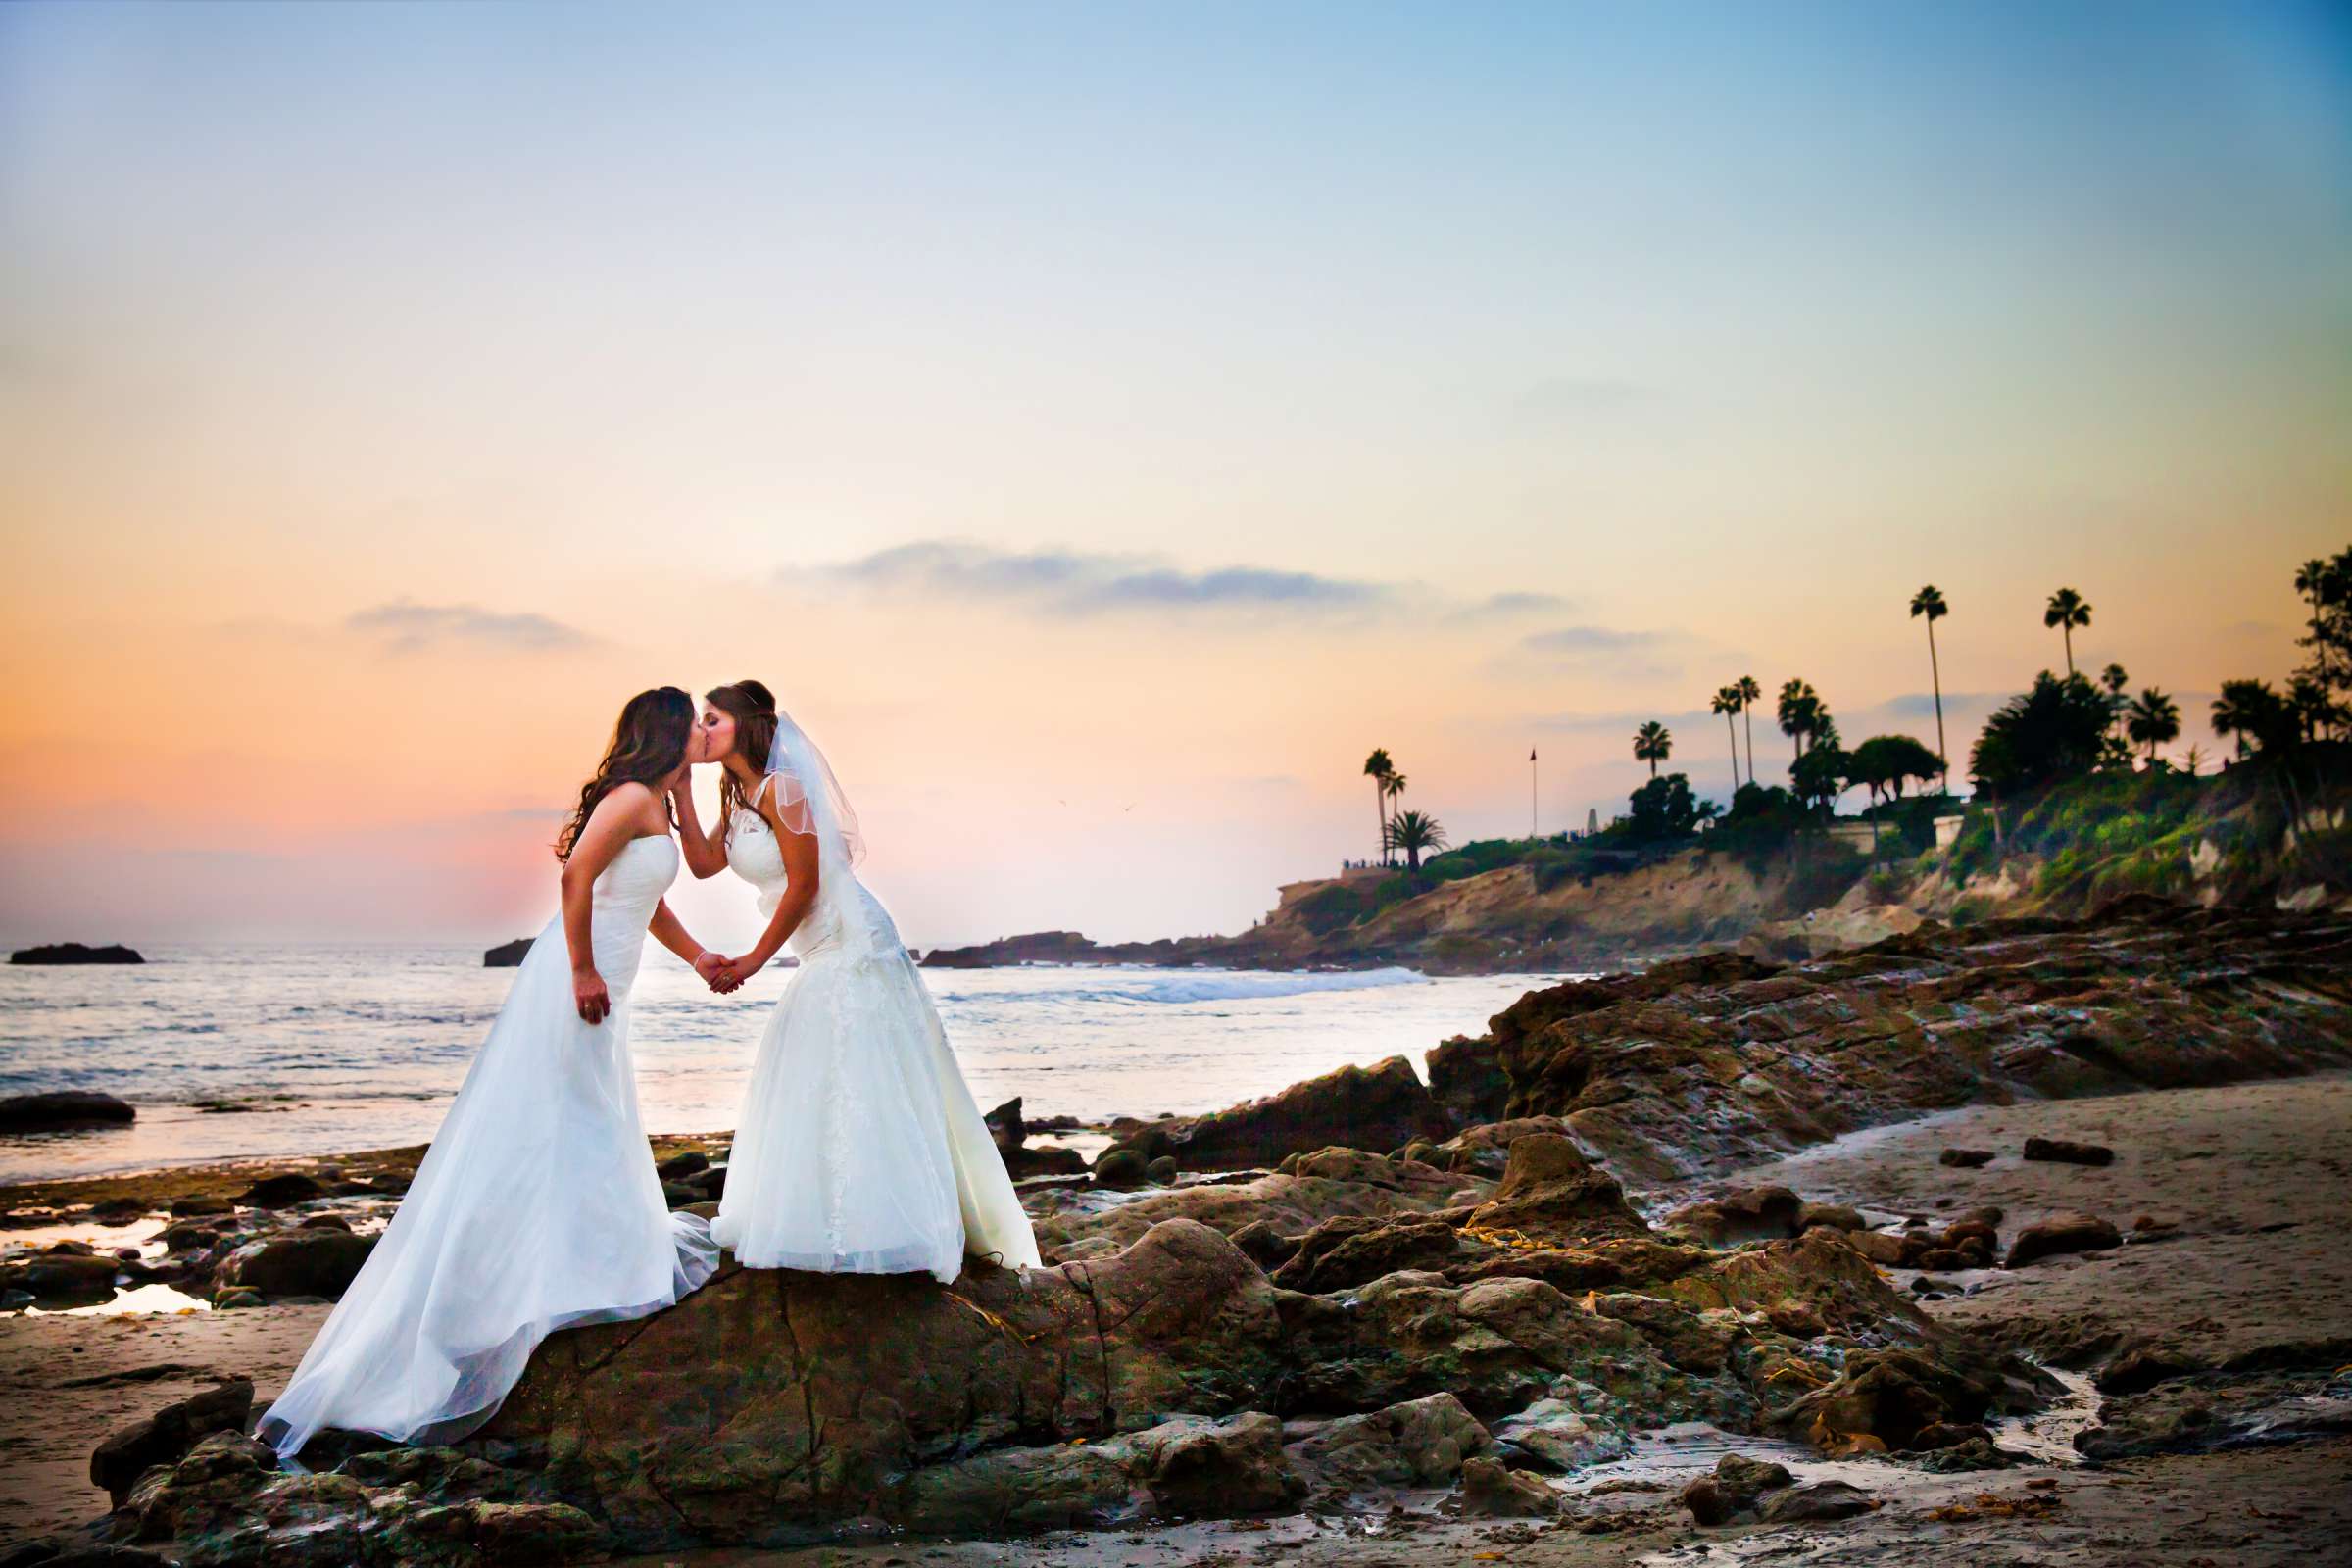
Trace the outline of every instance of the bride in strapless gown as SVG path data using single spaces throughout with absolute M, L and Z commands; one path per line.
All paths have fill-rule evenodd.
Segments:
M 720 961 L 692 943 L 662 901 L 679 865 L 662 794 L 701 739 L 688 694 L 667 687 L 625 708 L 611 754 L 565 836 L 564 908 L 538 936 L 394 1218 L 257 1431 L 261 1440 L 290 1457 L 320 1428 L 367 1431 L 420 1445 L 451 1443 L 490 1419 L 547 1333 L 573 1324 L 638 1317 L 664 1308 L 701 1285 L 716 1267 L 716 1250 L 699 1216 L 668 1211 L 641 1124 L 629 1044 L 630 994 L 648 929 L 708 975 Z
M 703 836 L 684 806 L 679 814 L 690 867 L 709 875 L 724 864 L 753 884 L 770 925 L 758 947 L 727 964 L 734 982 L 760 968 L 787 942 L 800 962 L 767 1021 L 743 1102 L 713 1236 L 746 1266 L 860 1273 L 928 1272 L 944 1284 L 956 1278 L 967 1254 L 1016 1268 L 1040 1262 L 1034 1234 L 979 1109 L 957 1066 L 934 1004 L 889 914 L 852 869 L 862 849 L 856 820 L 818 751 L 758 682 L 744 682 L 710 691 L 703 719 L 709 752 L 721 757 L 731 777 L 718 833 Z

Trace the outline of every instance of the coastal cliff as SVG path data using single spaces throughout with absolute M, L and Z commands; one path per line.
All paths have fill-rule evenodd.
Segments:
M 1422 871 L 1365 869 L 1286 886 L 1278 906 L 1247 934 L 1105 945 L 1063 930 L 931 953 L 927 967 L 976 967 L 1029 962 L 1356 968 L 1404 965 L 1432 974 L 1603 970 L 1725 948 L 1782 961 L 1801 960 L 1906 934 L 1928 920 L 1955 926 L 2013 916 L 2082 918 L 2120 897 L 2138 896 L 2203 908 L 2340 909 L 2352 896 L 2352 759 L 2315 755 L 2301 780 L 2256 762 L 2203 778 L 2161 769 L 2095 774 L 2029 798 L 1968 804 L 1948 844 L 1907 839 L 1927 823 L 1890 821 L 1875 858 L 1849 822 L 1777 843 L 1721 848 L 1712 834 L 1626 853 L 1526 846 L 1516 863 L 1459 876 L 1441 858 Z

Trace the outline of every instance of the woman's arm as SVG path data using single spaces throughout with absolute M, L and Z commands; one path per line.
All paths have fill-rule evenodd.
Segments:
M 726 961 L 723 956 L 705 948 L 687 932 L 664 899 L 658 902 L 649 925 L 650 932 L 660 943 L 688 963 L 715 991 L 722 993 L 732 991 L 739 982 L 722 976 Z
M 607 988 L 596 967 L 592 936 L 592 891 L 594 882 L 632 836 L 652 794 L 643 784 L 626 783 L 614 788 L 600 802 L 575 842 L 560 879 L 564 928 L 572 971 L 575 1005 L 581 1018 L 592 1024 L 600 1023 L 612 1007 Z
M 670 791 L 685 865 L 697 879 L 707 879 L 727 867 L 723 813 L 708 833 L 701 827 L 695 806 L 690 780 L 682 780 Z
M 727 960 L 727 971 L 739 982 L 750 977 L 774 957 L 811 907 L 819 890 L 819 859 L 815 835 L 787 829 L 780 819 L 771 790 L 761 804 L 761 814 L 775 831 L 788 878 L 787 890 L 759 942 L 745 954 Z

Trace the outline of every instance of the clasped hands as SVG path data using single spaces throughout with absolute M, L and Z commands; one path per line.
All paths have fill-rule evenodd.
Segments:
M 730 957 L 706 949 L 693 962 L 694 969 L 713 993 L 721 995 L 732 993 L 760 968 L 764 965 L 750 954 Z

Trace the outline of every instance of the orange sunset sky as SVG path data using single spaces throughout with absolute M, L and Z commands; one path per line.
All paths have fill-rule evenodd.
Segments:
M 2352 36 L 2339 7 L 2157 6 L 940 9 L 107 6 L 0 9 L 0 937 L 29 940 L 486 942 L 533 931 L 554 906 L 550 836 L 626 694 L 648 684 L 764 678 L 826 747 L 868 830 L 871 878 L 919 946 L 1057 926 L 1119 939 L 1246 927 L 1276 887 L 1375 848 L 1364 754 L 1384 745 L 1456 840 L 1527 830 L 1533 744 L 1546 831 L 1623 808 L 1634 725 L 1661 717 L 1696 788 L 1728 794 L 1726 739 L 1706 696 L 1738 674 L 1811 680 L 1851 741 L 1890 728 L 1936 737 L 1915 587 L 1934 581 L 1953 607 L 1937 630 L 1956 764 L 1985 711 L 2062 655 L 2040 605 L 2063 582 L 2095 607 L 2077 656 L 2176 695 L 2196 740 L 2219 680 L 2295 664 L 2294 564 L 2352 543 Z M 748 892 L 722 880 L 678 901 L 711 941 L 754 929 Z M 1766 783 L 1788 755 L 1764 714 L 1755 741 Z

